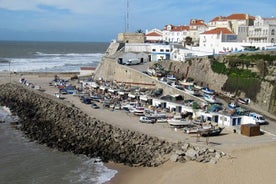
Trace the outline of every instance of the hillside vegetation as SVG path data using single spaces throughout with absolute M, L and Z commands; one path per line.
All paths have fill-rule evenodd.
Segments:
M 246 96 L 254 100 L 256 99 L 256 96 L 260 89 L 261 82 L 264 81 L 270 82 L 273 85 L 275 85 L 275 78 L 274 74 L 276 63 L 276 55 L 260 54 L 249 55 L 242 54 L 238 55 L 227 56 L 221 63 L 214 58 L 211 63 L 211 67 L 213 72 L 226 75 L 228 76 L 228 78 L 222 89 L 229 92 L 239 95 L 239 93 L 244 92 Z

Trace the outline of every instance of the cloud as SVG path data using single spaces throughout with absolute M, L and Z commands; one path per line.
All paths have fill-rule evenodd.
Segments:
M 95 14 L 99 15 L 100 14 L 102 15 L 107 13 L 112 14 L 112 12 L 117 12 L 123 4 L 123 1 L 117 1 L 114 4 L 114 0 L 27 0 L 0 0 L 0 8 L 13 11 L 46 11 L 48 10 L 44 8 L 47 7 L 57 10 L 65 10 L 71 13 L 76 14 L 91 14 L 91 15 Z M 116 11 L 111 11 L 114 10 Z

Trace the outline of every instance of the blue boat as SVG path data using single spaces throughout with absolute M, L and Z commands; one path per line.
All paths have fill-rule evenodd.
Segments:
M 228 104 L 228 108 L 233 109 L 235 109 L 237 106 L 238 105 L 234 102 L 232 102 Z
M 204 87 L 203 89 L 202 87 L 202 92 L 205 92 L 203 93 L 212 95 L 216 92 L 215 91 L 208 88 L 209 87 Z

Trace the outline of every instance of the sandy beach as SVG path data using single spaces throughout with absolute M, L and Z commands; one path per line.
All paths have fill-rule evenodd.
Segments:
M 263 135 L 254 137 L 246 137 L 238 134 L 234 134 L 231 130 L 226 129 L 223 136 L 214 137 L 210 138 L 209 146 L 227 153 L 227 156 L 222 159 L 216 164 L 204 164 L 190 161 L 185 163 L 176 163 L 168 162 L 161 166 L 154 168 L 132 168 L 119 164 L 109 163 L 106 165 L 119 171 L 115 178 L 114 178 L 106 184 L 126 183 L 131 184 L 142 183 L 146 184 L 155 183 L 161 184 L 174 183 L 226 183 L 248 183 L 252 184 L 259 183 L 274 183 L 276 179 L 275 170 L 276 172 L 276 138 L 274 134 L 276 133 L 275 122 L 271 121 L 269 126 L 263 128 L 268 132 Z M 196 136 L 186 135 L 182 132 L 174 130 L 163 124 L 147 125 L 142 125 L 138 123 L 138 118 L 120 111 L 113 112 L 106 110 L 101 110 L 92 109 L 88 106 L 80 102 L 78 98 L 68 94 L 64 100 L 74 104 L 79 108 L 89 115 L 112 124 L 121 128 L 129 129 L 147 134 L 171 141 L 184 141 L 196 143 Z M 41 86 L 45 93 L 53 95 L 56 91 L 55 87 L 49 86 L 49 82 L 54 79 L 54 74 L 45 74 L 41 73 L 33 74 L 12 74 L 10 77 L 9 73 L 2 72 L 0 75 L 0 84 L 8 82 L 17 82 L 22 77 L 36 85 Z M 206 144 L 203 137 L 198 144 L 204 145 Z M 63 76 L 60 73 L 59 77 L 70 78 L 70 75 L 67 74 Z

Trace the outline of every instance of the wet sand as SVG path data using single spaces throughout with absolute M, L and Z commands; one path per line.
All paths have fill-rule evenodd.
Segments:
M 175 183 L 238 183 L 273 183 L 276 179 L 275 170 L 276 172 L 276 137 L 270 134 L 266 134 L 261 136 L 251 137 L 247 137 L 234 133 L 230 130 L 225 129 L 224 135 L 210 138 L 209 146 L 226 152 L 228 156 L 218 162 L 218 164 L 205 164 L 193 162 L 187 162 L 184 164 L 168 162 L 160 167 L 154 168 L 130 168 L 120 164 L 108 163 L 107 166 L 120 171 L 108 184 L 126 183 L 131 184 L 141 183 L 145 184 L 156 183 L 160 184 Z M 68 94 L 64 100 L 73 103 L 82 110 L 89 115 L 119 127 L 148 134 L 154 136 L 171 141 L 184 141 L 196 143 L 196 136 L 186 135 L 181 131 L 176 131 L 163 124 L 146 125 L 138 123 L 138 118 L 124 112 L 120 111 L 113 112 L 108 110 L 98 109 L 94 109 L 80 102 L 78 98 Z M 23 74 L 23 77 L 34 84 L 41 86 L 45 93 L 53 95 L 57 91 L 54 87 L 49 86 L 49 82 L 54 79 L 54 74 Z M 8 82 L 11 78 L 11 82 L 17 82 L 21 76 L 20 74 L 12 74 L 10 78 L 9 74 L 2 72 L 0 75 L 0 84 Z M 70 78 L 70 73 L 62 76 L 60 73 L 59 77 Z M 199 144 L 205 145 L 205 140 L 201 137 Z M 268 131 L 274 132 L 274 126 L 268 128 Z M 276 122 L 270 122 L 274 125 Z

